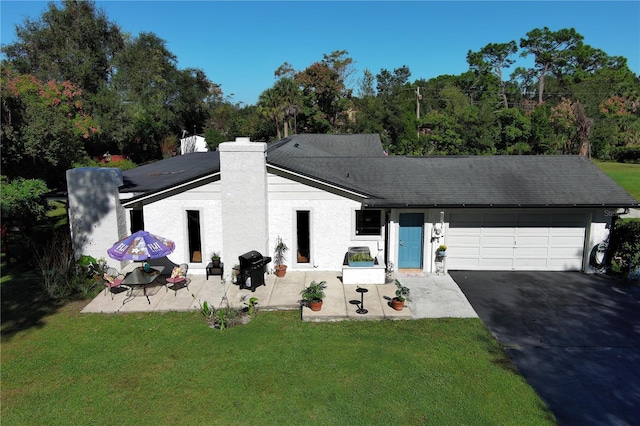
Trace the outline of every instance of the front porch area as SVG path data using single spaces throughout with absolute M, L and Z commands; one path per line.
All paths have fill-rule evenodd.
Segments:
M 90 302 L 81 312 L 86 313 L 152 312 L 185 311 L 198 309 L 200 303 L 207 302 L 217 308 L 226 306 L 241 307 L 244 301 L 255 296 L 258 300 L 257 309 L 262 310 L 300 310 L 300 291 L 312 281 L 327 281 L 326 297 L 321 311 L 315 312 L 306 307 L 302 307 L 302 319 L 306 321 L 321 321 L 407 319 L 430 317 L 478 317 L 457 285 L 448 275 L 422 274 L 401 274 L 397 277 L 411 290 L 411 299 L 402 311 L 394 311 L 388 303 L 395 294 L 395 284 L 373 285 L 342 285 L 340 272 L 310 272 L 288 271 L 285 277 L 279 278 L 272 274 L 266 276 L 266 285 L 258 287 L 255 291 L 241 290 L 237 285 L 222 281 L 219 276 L 209 276 L 208 280 L 202 275 L 189 275 L 189 287 L 173 291 L 160 284 L 148 289 L 149 302 L 142 293 L 123 304 L 127 296 L 125 291 L 115 294 L 113 298 L 103 291 Z M 356 291 L 359 287 L 369 290 L 362 296 L 367 314 L 357 314 L 361 294 Z

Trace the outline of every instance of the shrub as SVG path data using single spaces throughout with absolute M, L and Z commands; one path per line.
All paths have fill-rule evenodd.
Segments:
M 93 295 L 98 282 L 92 275 L 87 275 L 87 269 L 83 267 L 76 261 L 68 234 L 60 233 L 54 233 L 52 238 L 41 245 L 39 249 L 34 252 L 37 267 L 42 277 L 42 285 L 45 292 L 51 299 L 60 300 L 83 299 Z
M 226 306 L 217 309 L 206 301 L 202 302 L 198 301 L 197 310 L 204 316 L 209 327 L 221 330 L 232 327 L 236 325 L 246 324 L 255 313 L 255 306 L 257 303 L 257 298 L 250 298 L 249 303 L 245 303 L 248 307 L 248 309 L 230 307 L 228 301 L 227 302 Z M 191 296 L 195 299 L 195 294 Z
M 616 221 L 613 233 L 611 239 L 610 248 L 612 256 L 612 260 L 617 265 L 612 265 L 614 269 L 618 269 L 618 271 L 628 277 L 629 272 L 632 267 L 640 266 L 640 220 L 637 219 L 633 220 L 620 220 Z
M 640 164 L 640 147 L 616 147 L 611 150 L 611 156 L 614 160 L 618 162 L 629 163 L 633 163 Z

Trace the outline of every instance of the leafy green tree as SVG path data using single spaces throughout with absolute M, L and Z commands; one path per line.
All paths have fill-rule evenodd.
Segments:
M 26 179 L 19 177 L 10 181 L 6 176 L 0 176 L 0 188 L 2 195 L 0 198 L 0 206 L 2 214 L 2 220 L 3 224 L 10 223 L 19 223 L 25 226 L 29 227 L 38 221 L 45 218 L 47 204 L 43 195 L 50 191 L 45 182 L 39 179 Z
M 545 26 L 543 29 L 536 29 L 532 30 L 526 34 L 527 38 L 521 38 L 520 42 L 520 46 L 523 50 L 520 56 L 525 57 L 530 55 L 534 56 L 534 66 L 538 81 L 538 104 L 542 104 L 544 98 L 545 78 L 550 74 L 561 75 L 565 73 L 567 68 L 570 67 L 575 56 L 582 45 L 583 36 L 576 32 L 574 28 L 568 29 L 563 29 L 556 31 L 552 31 Z
M 436 110 L 431 110 L 421 120 L 421 126 L 426 130 L 426 134 L 424 138 L 426 145 L 426 154 L 433 155 L 456 155 L 466 153 L 466 148 L 464 140 L 458 131 L 458 126 L 454 117 Z
M 490 43 L 477 52 L 472 52 L 470 49 L 467 55 L 467 61 L 470 65 L 470 69 L 479 75 L 493 74 L 498 79 L 503 107 L 507 109 L 509 105 L 506 92 L 506 84 L 503 77 L 503 69 L 509 68 L 515 61 L 509 57 L 517 52 L 518 47 L 515 41 L 511 41 L 507 43 Z
M 505 154 L 527 154 L 531 153 L 532 149 L 528 142 L 531 134 L 531 122 L 530 117 L 524 114 L 517 108 L 505 108 L 496 112 L 496 117 L 498 126 L 499 140 L 496 147 L 498 153 Z
M 376 96 L 376 92 L 374 87 L 375 79 L 374 75 L 367 69 L 364 69 L 363 77 L 359 82 L 359 88 L 358 97 L 354 100 L 355 110 L 355 120 L 351 123 L 354 133 L 377 133 L 383 135 L 385 132 L 382 123 L 384 112 L 381 99 Z
M 43 81 L 68 81 L 88 93 L 95 94 L 109 81 L 113 73 L 112 59 L 124 46 L 123 38 L 119 27 L 108 20 L 103 10 L 96 9 L 94 1 L 63 0 L 61 9 L 55 2 L 50 2 L 47 11 L 37 20 L 25 19 L 24 24 L 16 27 L 17 41 L 2 48 L 3 52 L 19 73 L 30 74 Z
M 555 147 L 554 143 L 555 137 L 553 126 L 551 122 L 551 109 L 550 105 L 544 104 L 534 108 L 530 114 L 531 126 L 531 135 L 529 140 L 529 144 L 532 149 L 532 154 L 542 155 L 555 153 Z
M 418 127 L 415 107 L 416 89 L 408 82 L 411 73 L 407 65 L 390 71 L 383 69 L 376 75 L 376 85 L 377 95 L 382 107 L 382 125 L 385 130 L 383 137 L 383 141 L 390 152 L 405 155 L 410 155 L 415 152 L 418 145 Z
M 54 81 L 44 82 L 31 75 L 17 74 L 10 69 L 4 69 L 1 76 L 2 100 L 2 139 L 1 143 L 3 174 L 13 178 L 18 177 L 41 178 L 54 187 L 63 183 L 65 170 L 84 157 L 84 142 L 98 131 L 95 122 L 83 109 L 82 91 L 68 81 L 60 83 Z
M 350 106 L 351 90 L 346 85 L 346 80 L 351 73 L 351 67 L 353 60 L 347 56 L 349 52 L 342 50 L 323 55 L 323 60 L 312 64 L 304 70 L 295 74 L 295 82 L 301 87 L 303 98 L 303 104 L 300 114 L 301 125 L 305 132 L 318 133 L 337 132 L 347 124 L 348 116 L 347 112 Z

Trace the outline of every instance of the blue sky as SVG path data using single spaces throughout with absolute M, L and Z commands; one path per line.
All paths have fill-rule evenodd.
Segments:
M 274 71 L 286 61 L 299 71 L 322 58 L 323 54 L 346 49 L 355 62 L 353 85 L 367 68 L 375 75 L 382 69 L 392 70 L 407 64 L 412 74 L 410 80 L 426 79 L 445 74 L 457 75 L 467 70 L 466 55 L 469 49 L 476 51 L 490 43 L 517 42 L 533 29 L 547 26 L 552 30 L 571 27 L 584 36 L 584 42 L 611 55 L 627 57 L 631 71 L 640 75 L 640 2 L 636 1 L 499 1 L 495 2 L 475 1 L 414 1 L 404 2 L 358 1 L 350 2 L 272 1 L 96 1 L 98 7 L 104 9 L 109 20 L 119 25 L 123 31 L 135 36 L 142 32 L 152 32 L 167 42 L 168 49 L 177 56 L 179 69 L 190 67 L 202 69 L 211 81 L 221 85 L 225 95 L 230 95 L 233 102 L 255 104 L 260 93 L 274 84 Z M 47 7 L 47 2 L 0 0 L 1 44 L 11 43 L 15 36 L 14 27 L 27 17 L 38 19 Z

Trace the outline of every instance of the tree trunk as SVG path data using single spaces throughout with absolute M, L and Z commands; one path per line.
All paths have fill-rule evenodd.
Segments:
M 547 66 L 545 66 L 541 71 L 539 78 L 538 87 L 538 105 L 542 105 L 543 101 L 544 84 L 544 80 L 547 72 Z
M 593 122 L 592 118 L 587 117 L 582 104 L 578 103 L 577 110 L 577 115 L 576 119 L 578 140 L 580 144 L 580 151 L 579 155 L 589 157 L 590 159 L 590 135 L 591 129 Z

